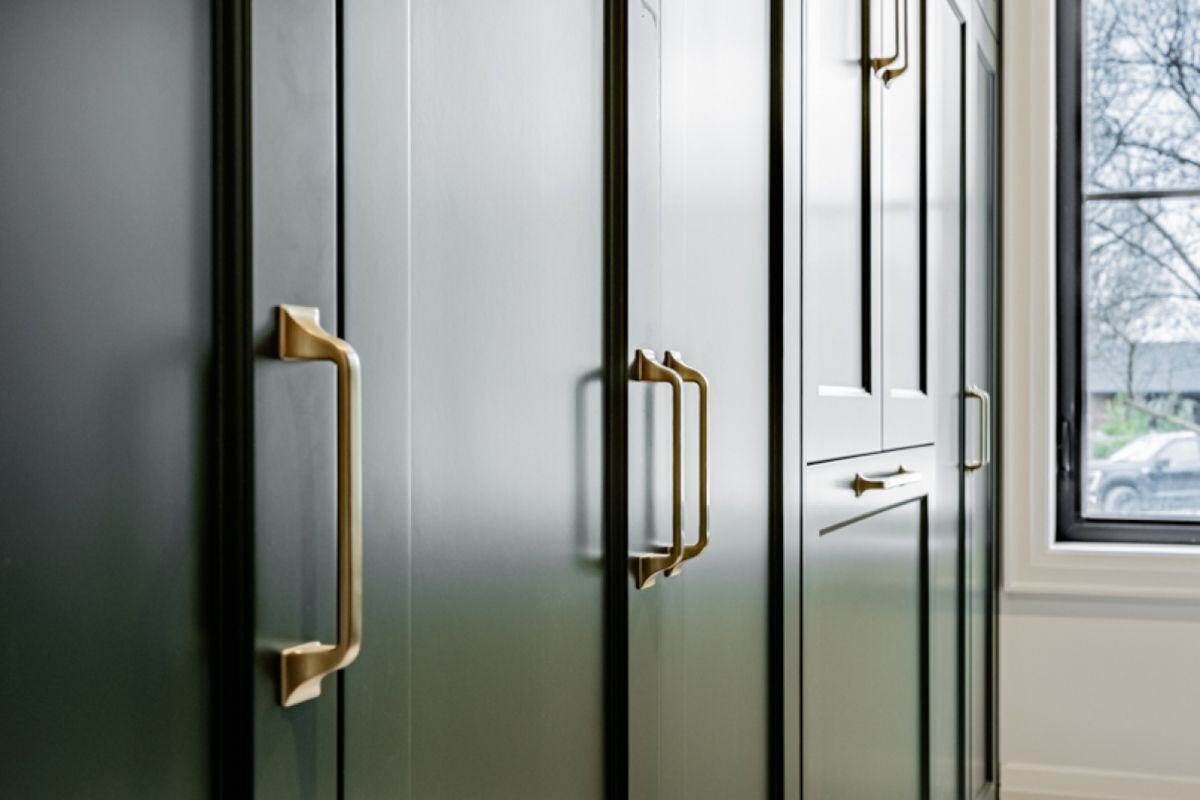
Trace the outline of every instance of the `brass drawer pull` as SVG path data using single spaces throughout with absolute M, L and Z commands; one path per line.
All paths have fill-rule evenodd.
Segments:
M 923 479 L 920 472 L 910 471 L 901 465 L 895 474 L 884 476 L 867 476 L 861 473 L 857 473 L 852 484 L 856 496 L 860 497 L 866 492 L 876 490 L 890 490 L 918 483 Z
M 980 429 L 980 459 L 973 461 L 969 461 L 964 464 L 965 471 L 972 472 L 981 469 L 991 463 L 992 459 L 991 408 L 991 399 L 989 393 L 972 384 L 965 392 L 966 398 L 978 400 L 981 408 Z
M 670 550 L 667 554 L 640 555 L 635 558 L 636 571 L 635 576 L 637 589 L 643 589 L 654 585 L 657 574 L 675 569 L 682 561 L 684 554 L 682 526 L 683 483 L 682 468 L 683 457 L 682 422 L 682 378 L 677 372 L 656 362 L 653 351 L 639 349 L 636 353 L 630 372 L 630 380 L 642 382 L 663 382 L 671 384 L 673 393 L 673 459 L 672 480 L 673 490 L 672 513 L 673 518 L 672 543 Z
M 332 361 L 337 367 L 337 516 L 338 588 L 336 645 L 311 642 L 282 650 L 280 660 L 280 702 L 286 708 L 320 696 L 322 677 L 350 665 L 358 655 L 361 645 L 362 607 L 361 383 L 359 358 L 351 345 L 320 328 L 318 308 L 287 305 L 278 308 L 278 335 L 279 357 L 286 361 Z
M 709 540 L 709 509 L 708 444 L 708 383 L 704 374 L 682 362 L 680 353 L 676 351 L 666 351 L 662 364 L 676 372 L 685 383 L 694 383 L 699 389 L 699 438 L 698 442 L 699 456 L 699 525 L 697 542 L 686 546 L 680 563 L 667 572 L 668 577 L 679 575 L 683 564 L 699 555 L 707 547 Z

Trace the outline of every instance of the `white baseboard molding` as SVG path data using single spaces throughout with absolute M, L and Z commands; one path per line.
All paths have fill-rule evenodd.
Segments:
M 1000 800 L 1195 800 L 1200 797 L 1200 777 L 1145 774 L 1032 764 L 1010 763 L 1001 766 Z

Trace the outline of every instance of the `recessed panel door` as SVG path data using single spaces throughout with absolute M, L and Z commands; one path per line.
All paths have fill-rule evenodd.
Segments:
M 418 0 L 281 7 L 254 3 L 255 309 L 258 340 L 257 395 L 259 667 L 256 671 L 256 791 L 260 797 L 461 798 L 598 797 L 604 792 L 602 468 L 604 19 L 592 0 L 490 4 Z M 281 302 L 320 307 L 320 325 L 355 349 L 358 379 L 344 392 L 341 370 L 326 364 L 281 360 L 274 317 Z M 287 708 L 280 703 L 280 649 L 310 642 L 337 643 L 348 620 L 362 635 L 355 657 Z M 347 507 L 361 522 L 361 561 L 340 544 Z M 339 434 L 348 412 L 360 436 L 348 460 Z M 354 574 L 348 615 L 342 590 L 347 552 Z M 358 505 L 341 502 L 346 480 L 362 493 Z
M 992 443 L 996 435 L 996 293 L 998 289 L 998 181 L 999 91 L 996 67 L 997 45 L 979 10 L 975 8 L 968 61 L 968 167 L 964 385 L 967 392 L 966 427 L 965 527 L 966 767 L 968 796 L 974 798 L 992 792 L 996 778 L 995 708 L 996 520 L 995 493 L 996 473 Z
M 927 7 L 925 92 L 926 170 L 925 230 L 932 311 L 928 318 L 931 353 L 931 375 L 936 401 L 936 488 L 930 499 L 929 606 L 930 644 L 930 797 L 951 800 L 962 795 L 961 708 L 961 560 L 963 462 L 963 393 L 962 374 L 964 231 L 964 116 L 967 26 L 954 0 L 929 0 Z
M 361 663 L 346 671 L 345 741 L 348 797 L 600 797 L 604 791 L 602 457 L 604 86 L 602 5 L 589 1 L 500 3 L 412 0 L 406 13 L 384 4 L 349 4 L 346 9 L 346 294 L 349 331 L 357 333 L 364 366 L 364 427 L 381 432 L 363 448 L 374 474 L 366 478 L 366 625 Z
M 768 772 L 769 361 L 770 3 L 723 0 L 637 0 L 629 4 L 629 345 L 653 350 L 656 363 L 678 372 L 682 391 L 682 563 L 656 576 L 653 585 L 637 588 L 637 558 L 669 553 L 673 536 L 673 390 L 670 382 L 634 380 L 629 386 L 629 530 L 635 575 L 629 582 L 629 795 L 640 798 L 715 798 L 767 796 Z
M 929 497 L 933 481 L 934 455 L 931 447 L 834 462 L 807 469 L 804 540 L 803 669 L 803 797 L 813 800 L 840 800 L 844 798 L 924 798 L 928 791 L 928 622 Z

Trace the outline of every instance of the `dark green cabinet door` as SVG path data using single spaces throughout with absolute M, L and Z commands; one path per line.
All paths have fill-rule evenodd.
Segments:
M 768 796 L 768 644 L 770 407 L 769 278 L 770 3 L 721 0 L 629 0 L 629 193 L 628 336 L 630 349 L 652 348 L 660 362 L 668 349 L 707 378 L 707 419 L 702 421 L 698 386 L 683 383 L 683 541 L 695 545 L 702 519 L 709 517 L 711 542 L 675 574 L 640 590 L 629 579 L 629 796 L 637 798 L 751 798 Z M 667 384 L 634 382 L 629 385 L 629 533 L 632 555 L 664 552 L 672 543 L 672 390 Z M 701 425 L 707 425 L 707 476 L 711 497 L 701 491 Z
M 0 698 L 0 796 L 12 798 L 211 797 L 213 787 L 212 585 L 207 581 L 216 543 L 209 507 L 212 355 L 210 3 L 185 0 L 125 0 L 113 3 L 7 2 L 0 5 L 0 329 L 4 341 L 5 376 L 0 394 Z
M 603 581 L 600 514 L 603 239 L 603 20 L 595 3 L 359 2 L 265 2 L 248 11 L 249 125 L 254 425 L 254 792 L 258 797 L 588 797 L 603 793 Z M 352 664 L 323 680 L 321 695 L 288 708 L 280 704 L 279 651 L 308 642 L 335 642 L 338 634 L 337 470 L 335 369 L 325 362 L 281 362 L 276 344 L 275 309 L 285 303 L 319 307 L 323 326 L 353 346 L 361 362 L 362 647 Z
M 602 454 L 604 88 L 602 7 L 590 0 L 508 2 L 416 0 L 406 3 L 347 2 L 343 18 L 344 300 L 346 336 L 363 358 L 364 634 L 362 653 L 342 677 L 343 779 L 348 798 L 596 798 L 604 793 Z
M 967 460 L 978 465 L 965 478 L 965 518 L 966 774 L 968 797 L 985 797 L 996 790 L 995 698 L 997 537 L 996 474 L 993 449 L 987 444 L 996 440 L 998 245 L 998 164 L 999 128 L 998 45 L 980 10 L 975 8 L 971 51 L 968 64 L 968 167 L 965 333 L 965 386 L 978 390 L 984 397 L 967 407 Z
M 409 781 L 414 797 L 599 797 L 603 790 L 603 623 L 600 514 L 603 233 L 603 18 L 591 0 L 480 3 L 473 0 L 413 0 L 410 35 L 410 360 L 412 745 Z
M 843 798 L 923 798 L 928 796 L 928 620 L 930 536 L 930 499 L 934 484 L 934 448 L 923 448 L 809 467 L 805 475 L 807 507 L 804 532 L 803 681 L 803 796 L 808 800 L 839 800 Z
M 964 227 L 965 130 L 964 111 L 967 24 L 953 0 L 929 0 L 926 7 L 925 146 L 927 270 L 932 282 L 934 303 L 929 325 L 934 347 L 933 372 L 937 395 L 936 420 L 937 487 L 931 499 L 930 598 L 929 616 L 930 634 L 930 798 L 950 800 L 961 797 L 962 772 L 961 733 L 961 631 L 962 485 L 964 478 L 962 446 L 964 396 L 962 391 Z

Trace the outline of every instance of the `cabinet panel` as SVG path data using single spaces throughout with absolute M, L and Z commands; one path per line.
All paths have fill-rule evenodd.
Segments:
M 878 46 L 880 19 L 868 2 L 856 3 L 839 0 L 820 0 L 806 4 L 804 92 L 805 96 L 803 262 L 803 362 L 806 459 L 812 461 L 879 450 L 881 443 L 881 360 L 878 353 L 880 302 L 878 289 L 879 197 L 880 175 L 877 140 L 881 82 L 870 74 L 869 55 Z
M 988 28 L 980 22 L 981 13 L 976 9 L 968 95 L 968 160 L 966 297 L 965 314 L 965 385 L 978 387 L 994 399 L 989 410 L 973 402 L 967 413 L 966 447 L 968 460 L 984 459 L 983 440 L 995 441 L 997 378 L 995 356 L 998 345 L 996 304 L 998 252 L 998 78 L 996 68 L 997 47 Z M 996 471 L 993 463 L 986 463 L 979 469 L 968 473 L 965 483 L 966 639 L 967 784 L 971 798 L 984 794 L 996 780 L 995 705 L 996 522 L 995 491 Z
M 927 619 L 928 499 L 933 482 L 934 455 L 932 447 L 830 463 L 806 470 L 807 508 L 804 527 L 803 692 L 804 789 L 806 798 L 914 798 L 923 797 L 928 779 L 927 728 L 928 623 Z M 901 485 L 857 491 L 855 481 L 894 481 L 905 471 Z
M 603 19 L 592 1 L 479 3 L 474 0 L 414 0 L 411 5 L 411 281 L 411 519 L 411 752 L 412 797 L 597 797 L 603 792 L 603 580 L 600 519 L 603 254 Z
M 883 447 L 887 449 L 927 444 L 933 441 L 933 404 L 930 380 L 927 262 L 921 248 L 922 197 L 921 94 L 924 82 L 922 3 L 914 0 L 891 7 L 884 3 L 884 41 L 899 41 L 903 72 L 882 90 L 882 113 L 879 121 L 882 174 L 881 288 Z M 895 19 L 896 9 L 908 18 Z
M 630 797 L 664 799 L 762 797 L 768 794 L 768 699 L 769 429 L 769 247 L 770 3 L 766 0 L 630 0 L 629 5 L 629 346 L 678 350 L 683 361 L 704 373 L 708 382 L 708 479 L 711 491 L 711 543 L 672 577 L 659 576 L 655 585 L 639 591 L 629 585 Z M 629 384 L 629 545 L 634 554 L 665 550 L 671 539 L 671 388 L 663 383 Z M 696 542 L 701 514 L 698 388 L 684 384 L 684 532 L 687 543 Z
M 214 667 L 222 648 L 212 614 L 217 533 L 211 508 L 213 299 L 211 3 L 195 0 L 126 0 L 117 4 L 57 1 L 0 3 L 0 334 L 4 340 L 5 372 L 0 405 L 0 694 L 0 798 L 202 798 L 217 795 Z
M 964 73 L 966 69 L 966 24 L 958 14 L 954 0 L 929 0 L 927 7 L 926 88 L 926 229 L 928 270 L 931 280 L 930 344 L 933 354 L 930 371 L 936 405 L 937 483 L 930 504 L 930 696 L 931 797 L 940 800 L 961 798 L 962 753 L 959 718 L 962 702 L 959 686 L 961 641 L 961 615 L 959 598 L 962 515 L 960 506 L 963 476 L 962 441 L 962 335 L 964 167 Z

